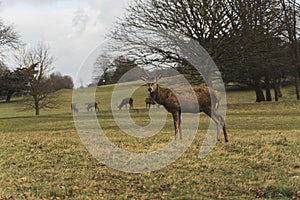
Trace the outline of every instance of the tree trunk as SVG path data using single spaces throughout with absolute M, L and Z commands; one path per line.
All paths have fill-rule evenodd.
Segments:
M 37 116 L 39 116 L 40 112 L 39 111 L 39 102 L 37 96 L 32 97 L 34 98 L 35 114 Z
M 275 82 L 277 87 L 276 86 L 278 97 L 282 97 L 283 96 L 281 88 L 283 87 L 281 87 L 282 85 L 282 81 L 280 77 L 278 80 L 278 83 Z
M 15 91 L 11 91 L 11 90 L 7 92 L 6 101 L 6 102 L 10 102 L 11 98 Z
M 266 91 L 266 100 L 268 101 L 272 101 L 271 92 L 271 90 L 270 79 L 268 75 L 266 76 L 265 77 Z
M 278 90 L 279 92 L 278 86 L 276 82 L 276 81 L 275 79 L 273 84 L 274 94 L 274 98 L 276 102 L 279 100 L 279 93 Z
M 10 102 L 12 95 L 8 94 L 6 97 L 5 103 L 6 101 L 6 103 Z
M 295 75 L 295 84 L 296 94 L 297 100 L 300 100 L 299 90 L 298 79 L 298 75 Z
M 254 88 L 256 93 L 256 102 L 260 102 L 265 101 L 265 97 L 262 89 L 260 85 L 256 85 Z
M 260 102 L 265 101 L 265 97 L 263 91 L 261 87 L 260 80 L 254 80 L 254 87 L 253 85 L 256 95 L 256 102 Z

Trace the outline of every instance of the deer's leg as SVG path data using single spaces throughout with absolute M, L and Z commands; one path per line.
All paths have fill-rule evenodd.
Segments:
M 225 142 L 228 142 L 228 138 L 227 135 L 225 122 L 224 118 L 220 115 L 218 116 L 220 116 L 220 120 L 223 127 L 223 130 Z
M 220 138 L 220 127 L 223 127 L 222 123 L 221 125 L 220 117 L 217 113 L 213 111 L 212 115 L 213 117 L 214 118 L 215 118 L 217 122 L 216 122 L 218 125 L 217 140 L 220 141 L 219 136 Z
M 182 135 L 181 122 L 181 109 L 179 106 L 178 119 L 178 126 L 180 135 L 180 139 L 182 139 Z
M 216 123 L 217 127 L 217 140 L 219 141 L 220 128 L 222 125 L 221 126 L 218 116 L 217 118 L 217 114 L 216 116 L 214 111 L 212 114 L 212 110 L 204 110 L 203 112 L 207 115 Z
M 174 111 L 173 113 L 172 111 L 173 120 L 175 131 L 175 141 L 177 138 L 177 136 L 179 128 L 179 115 L 178 111 Z
M 224 136 L 225 142 L 228 142 L 227 134 L 226 129 L 225 121 L 223 117 L 215 111 L 213 111 L 213 116 L 215 116 L 218 120 L 220 125 L 223 129 Z
M 225 142 L 228 142 L 227 134 L 225 124 L 224 122 L 223 128 L 224 138 L 225 138 Z

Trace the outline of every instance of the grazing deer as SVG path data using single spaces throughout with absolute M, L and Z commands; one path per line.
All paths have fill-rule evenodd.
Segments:
M 100 110 L 98 105 L 100 105 L 96 102 L 90 102 L 92 103 L 88 103 L 84 104 L 87 106 L 87 111 L 89 111 L 87 112 L 92 111 L 93 108 L 96 109 L 94 110 L 99 112 Z
M 182 139 L 181 120 L 181 113 L 196 113 L 203 112 L 211 118 L 217 125 L 217 138 L 219 141 L 219 128 L 222 127 L 224 134 L 225 142 L 228 142 L 226 130 L 225 125 L 225 121 L 221 115 L 217 113 L 217 108 L 219 105 L 220 93 L 208 87 L 204 86 L 195 86 L 192 88 L 178 88 L 175 90 L 174 91 L 168 88 L 164 88 L 160 86 L 157 81 L 160 77 L 156 77 L 152 82 L 148 77 L 146 78 L 142 77 L 142 81 L 143 80 L 147 82 L 148 90 L 152 99 L 157 103 L 163 105 L 166 110 L 172 114 L 174 124 L 175 132 L 175 140 L 179 131 L 180 135 L 180 139 Z M 180 95 L 184 101 L 181 105 L 177 97 L 175 91 L 177 90 Z M 195 95 L 197 99 L 196 106 L 191 98 L 187 97 L 193 94 Z M 187 100 L 184 100 L 185 96 Z
M 71 111 L 74 112 L 78 113 L 78 110 L 75 103 L 71 103 Z
M 131 105 L 130 106 L 129 109 L 133 109 L 133 99 L 131 98 L 124 98 L 121 102 L 118 107 L 120 111 L 124 105 L 125 106 L 127 110 L 127 104 Z

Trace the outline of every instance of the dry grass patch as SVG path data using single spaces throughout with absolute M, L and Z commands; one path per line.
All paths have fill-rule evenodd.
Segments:
M 69 110 L 69 102 L 64 102 L 65 106 L 61 109 L 43 113 L 37 118 L 28 113 L 14 113 L 14 106 L 20 102 L 14 102 L 8 105 L 0 103 L 0 199 L 220 199 L 253 199 L 257 198 L 272 199 L 296 199 L 299 192 L 300 144 L 299 103 L 292 100 L 284 99 L 278 103 L 268 103 L 258 104 L 252 103 L 252 93 L 244 92 L 228 93 L 227 125 L 229 138 L 229 143 L 224 143 L 223 134 L 220 142 L 210 153 L 207 157 L 200 159 L 198 155 L 209 121 L 208 117 L 201 115 L 199 127 L 196 137 L 191 146 L 182 157 L 170 165 L 158 171 L 142 174 L 129 174 L 111 169 L 92 157 L 83 145 L 75 129 L 72 116 Z M 111 115 L 109 98 L 113 87 L 99 88 L 97 95 L 100 102 L 100 111 L 97 115 L 106 135 L 119 147 L 134 152 L 149 152 L 159 149 L 173 139 L 174 133 L 172 121 L 169 115 L 165 126 L 160 133 L 148 139 L 142 139 L 129 136 L 118 128 Z M 142 89 L 135 92 L 136 110 L 130 113 L 135 123 L 145 127 L 149 122 L 149 116 L 144 107 L 144 92 Z M 61 96 L 67 97 L 72 94 L 69 90 Z

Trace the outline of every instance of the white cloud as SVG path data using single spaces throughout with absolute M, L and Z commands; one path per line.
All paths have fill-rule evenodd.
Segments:
M 75 31 L 76 32 L 80 34 L 84 32 L 86 29 L 87 23 L 89 22 L 90 18 L 83 9 L 80 8 L 76 10 L 75 15 L 73 18 L 72 22 L 72 26 Z
M 73 4 L 80 2 L 77 0 L 2 0 L 1 2 L 1 6 L 5 9 L 7 8 L 16 6 L 21 5 L 26 5 L 39 6 L 44 5 L 49 6 L 53 6 L 54 4 L 61 3 L 67 3 L 75 5 Z
M 104 36 L 115 21 L 117 17 L 121 17 L 124 12 L 124 7 L 130 0 L 120 0 L 116 1 L 106 0 L 44 0 L 3 0 L 2 4 L 0 8 L 1 18 L 8 24 L 14 24 L 15 30 L 21 34 L 23 42 L 33 44 L 41 41 L 45 41 L 51 45 L 51 51 L 55 59 L 54 67 L 56 71 L 70 75 L 75 79 L 77 70 L 88 56 L 90 52 L 98 46 L 103 40 Z M 91 80 L 91 68 L 81 78 L 87 85 Z

